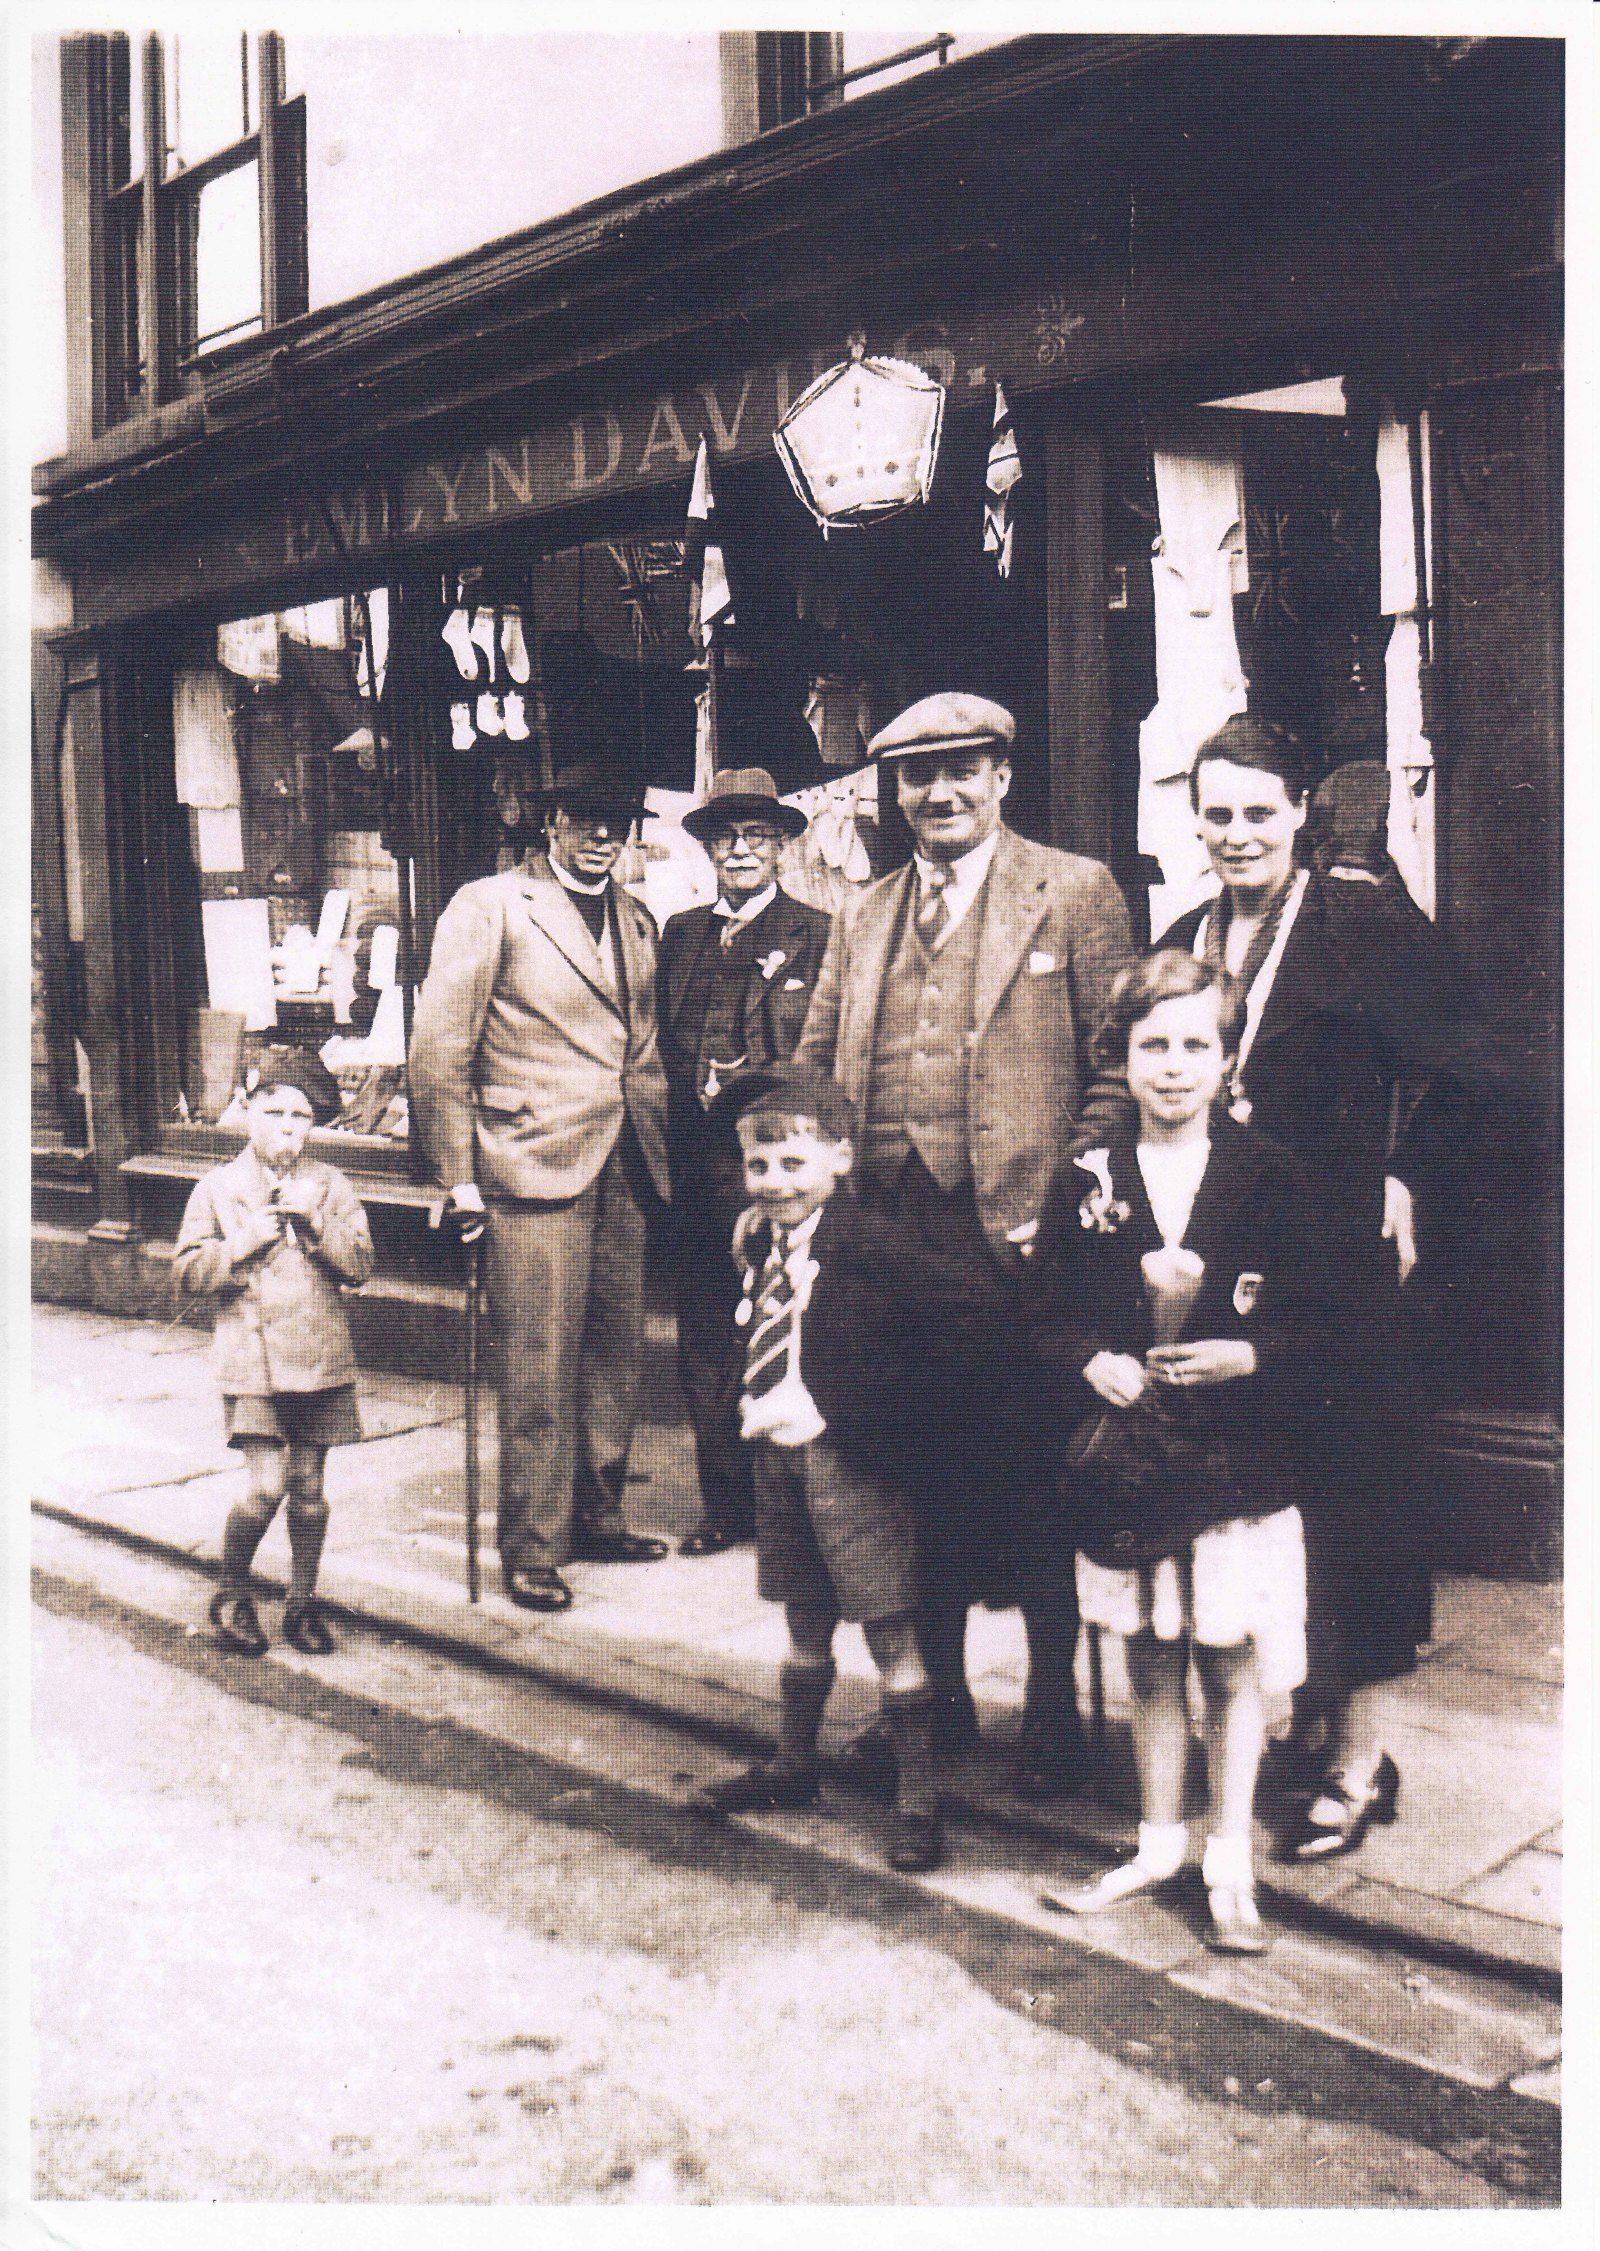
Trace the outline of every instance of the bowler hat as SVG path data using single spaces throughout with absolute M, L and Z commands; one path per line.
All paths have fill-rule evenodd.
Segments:
M 790 838 L 802 834 L 808 824 L 804 813 L 780 800 L 772 775 L 762 767 L 728 769 L 713 775 L 706 802 L 686 813 L 681 824 L 686 832 L 704 844 L 731 821 L 764 817 Z
M 927 696 L 906 709 L 873 737 L 868 746 L 870 756 L 879 759 L 919 754 L 952 754 L 984 749 L 997 758 L 1009 756 L 1015 734 L 1015 719 L 1004 707 L 986 698 L 956 691 Z
M 643 812 L 643 794 L 632 774 L 586 757 L 559 769 L 543 798 L 547 809 L 558 807 L 570 813 L 613 814 L 633 821 Z
M 854 1140 L 857 1129 L 856 1109 L 843 1089 L 829 1075 L 814 1069 L 798 1067 L 792 1069 L 760 1068 L 745 1071 L 729 1081 L 712 1104 L 710 1114 L 727 1124 L 749 1115 L 772 1114 L 811 1120 L 825 1137 L 837 1141 Z

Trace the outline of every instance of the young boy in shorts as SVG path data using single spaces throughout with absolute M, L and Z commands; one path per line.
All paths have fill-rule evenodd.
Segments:
M 190 1197 L 178 1238 L 173 1266 L 180 1290 L 217 1299 L 213 1352 L 229 1444 L 244 1454 L 248 1497 L 230 1511 L 224 1533 L 221 1584 L 208 1612 L 224 1649 L 259 1658 L 269 1646 L 249 1589 L 256 1549 L 286 1494 L 292 1577 L 282 1622 L 286 1641 L 307 1655 L 327 1655 L 336 1645 L 314 1594 L 328 1518 L 322 1480 L 327 1449 L 362 1438 L 354 1387 L 356 1364 L 341 1289 L 362 1284 L 373 1270 L 373 1249 L 364 1209 L 343 1173 L 303 1153 L 314 1123 L 325 1123 L 340 1107 L 337 1087 L 317 1056 L 279 1048 L 257 1058 L 245 1094 L 246 1149 L 202 1176 Z
M 705 1816 L 810 1805 L 818 1795 L 818 1731 L 836 1674 L 832 1642 L 840 1620 L 860 1623 L 877 1670 L 900 1778 L 885 1849 L 891 1867 L 913 1873 L 936 1867 L 943 1851 L 932 1737 L 933 1696 L 914 1630 L 916 1541 L 906 1486 L 917 1440 L 917 1394 L 961 1367 L 970 1376 L 995 1345 L 984 1333 L 992 1315 L 961 1267 L 925 1252 L 886 1218 L 859 1205 L 849 1187 L 855 1127 L 849 1099 L 822 1073 L 748 1074 L 721 1097 L 736 1112 L 748 1203 L 734 1245 L 746 1282 L 738 1317 L 747 1344 L 740 1422 L 753 1456 L 759 1592 L 785 1608 L 790 1645 L 781 1670 L 777 1756 L 697 1792 L 692 1805 Z

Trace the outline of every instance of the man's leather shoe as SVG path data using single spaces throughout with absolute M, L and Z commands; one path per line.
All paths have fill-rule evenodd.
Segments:
M 885 1721 L 879 1716 L 862 1729 L 843 1746 L 835 1761 L 836 1770 L 846 1781 L 875 1795 L 891 1795 L 897 1785 L 898 1767 L 889 1730 Z
M 773 1762 L 762 1762 L 724 1780 L 703 1786 L 690 1795 L 689 1808 L 704 1818 L 719 1819 L 734 1813 L 807 1807 L 816 1801 L 820 1782 L 815 1768 L 786 1767 Z
M 701 1557 L 717 1555 L 749 1540 L 752 1536 L 749 1532 L 702 1524 L 690 1532 L 679 1544 L 679 1554 L 688 1557 Z
M 210 1602 L 208 1613 L 211 1623 L 216 1629 L 220 1646 L 228 1652 L 251 1658 L 260 1658 L 266 1654 L 269 1645 L 250 1594 L 219 1591 Z
M 517 1567 L 504 1571 L 504 1585 L 507 1598 L 518 1607 L 545 1613 L 561 1613 L 571 1608 L 574 1600 L 572 1589 L 555 1569 L 547 1567 Z
M 572 1552 L 573 1561 L 621 1564 L 650 1562 L 661 1559 L 667 1552 L 667 1543 L 663 1540 L 625 1533 L 586 1536 L 576 1540 Z
M 902 1873 L 926 1873 L 939 1866 L 943 1857 L 943 1841 L 941 1825 L 937 1815 L 896 1810 L 890 1819 L 885 1848 L 885 1857 L 890 1868 Z

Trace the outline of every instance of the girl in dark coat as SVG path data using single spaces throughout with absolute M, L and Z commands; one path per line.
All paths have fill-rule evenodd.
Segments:
M 1228 980 L 1245 1013 L 1230 1082 L 1231 1107 L 1301 1160 L 1317 1201 L 1325 1256 L 1337 1263 L 1352 1316 L 1346 1328 L 1344 1397 L 1359 1404 L 1341 1420 L 1327 1498 L 1308 1525 L 1310 1674 L 1297 1703 L 1293 1748 L 1317 1755 L 1322 1781 L 1289 1843 L 1296 1858 L 1313 1859 L 1356 1849 L 1372 1820 L 1393 1813 L 1399 1778 L 1381 1743 L 1373 1685 L 1411 1670 L 1431 1628 L 1431 1585 L 1414 1476 L 1420 1415 L 1418 1356 L 1407 1350 L 1400 1293 L 1417 1260 L 1415 1193 L 1447 1143 L 1456 1094 L 1449 1070 L 1464 1010 L 1461 985 L 1442 939 L 1399 886 L 1365 880 L 1361 869 L 1319 872 L 1296 865 L 1308 799 L 1295 745 L 1277 730 L 1240 714 L 1200 747 L 1190 783 L 1199 828 L 1223 888 L 1217 901 L 1180 919 L 1163 942 L 1192 950 Z
M 1185 1857 L 1184 1793 L 1189 1741 L 1185 1680 L 1192 1653 L 1205 1691 L 1211 1822 L 1203 1862 L 1215 1947 L 1253 1953 L 1266 1944 L 1254 1902 L 1251 1850 L 1253 1797 L 1264 1739 L 1263 1697 L 1298 1687 L 1305 1670 L 1305 1586 L 1300 1503 L 1314 1503 L 1325 1328 L 1310 1198 L 1294 1161 L 1214 1104 L 1231 1061 L 1232 1021 L 1222 979 L 1188 954 L 1164 951 L 1133 967 L 1119 980 L 1101 1038 L 1105 1062 L 1125 1062 L 1138 1128 L 1063 1169 L 1045 1207 L 1027 1284 L 1037 1350 L 1053 1379 L 1053 1403 L 1068 1415 L 1092 1411 L 1067 1481 L 1077 1491 L 1078 1595 L 1084 1621 L 1125 1636 L 1143 1814 L 1136 1856 L 1084 1891 L 1047 1902 L 1079 1913 L 1099 1910 L 1175 1877 Z

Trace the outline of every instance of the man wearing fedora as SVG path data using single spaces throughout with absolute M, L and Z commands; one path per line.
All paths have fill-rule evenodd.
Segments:
M 539 1612 L 568 1609 L 573 1595 L 559 1568 L 570 1559 L 635 1563 L 664 1555 L 664 1543 L 629 1533 L 621 1509 L 639 1389 L 646 1212 L 651 1194 L 667 1197 L 666 1096 L 655 1017 L 656 941 L 651 917 L 611 876 L 641 802 L 632 784 L 588 760 L 558 772 L 546 806 L 547 848 L 529 851 L 519 867 L 464 885 L 438 920 L 427 977 L 417 1000 L 410 1063 L 411 1096 L 424 1150 L 467 1240 L 486 1230 L 486 1282 L 499 1343 L 500 1497 L 497 1544 L 509 1599 Z
M 661 1052 L 668 1080 L 679 1376 L 694 1426 L 702 1517 L 681 1544 L 686 1556 L 714 1555 L 753 1535 L 751 1461 L 738 1431 L 738 1401 L 745 1352 L 733 1322 L 742 1282 L 732 1254 L 733 1231 L 745 1200 L 739 1146 L 724 1111 L 707 1116 L 722 1085 L 741 1072 L 786 1063 L 798 1039 L 823 958 L 831 918 L 780 889 L 775 872 L 783 843 L 806 829 L 804 814 L 780 800 L 771 773 L 754 766 L 717 773 L 705 803 L 685 815 L 683 827 L 707 849 L 718 880 L 718 901 L 669 918 L 662 931 L 657 981 Z
M 1127 1101 L 1121 1083 L 1092 1065 L 1089 1046 L 1116 976 L 1132 955 L 1128 913 L 1116 881 L 1101 863 L 1026 840 L 1002 823 L 1015 721 L 1002 706 L 970 694 L 945 693 L 919 700 L 868 745 L 912 830 L 914 859 L 846 902 L 836 921 L 795 1059 L 834 1076 L 862 1117 L 859 1187 L 931 1248 L 953 1254 L 988 1281 L 1002 1310 L 1012 1295 L 1052 1174 L 1067 1153 L 1100 1140 Z M 1051 1541 L 1027 1538 L 1045 1481 L 1044 1422 L 1020 1367 L 1015 1399 L 951 1395 L 944 1444 L 928 1453 L 947 1466 L 918 1492 L 924 1598 L 918 1621 L 948 1753 L 969 1747 L 977 1728 L 963 1660 L 968 1609 L 974 1599 L 1021 1600 L 1029 1636 L 1030 1674 L 1017 1783 L 1037 1796 L 1072 1786 L 1084 1759 L 1072 1672 L 1078 1622 L 1070 1554 L 1045 1568 Z

